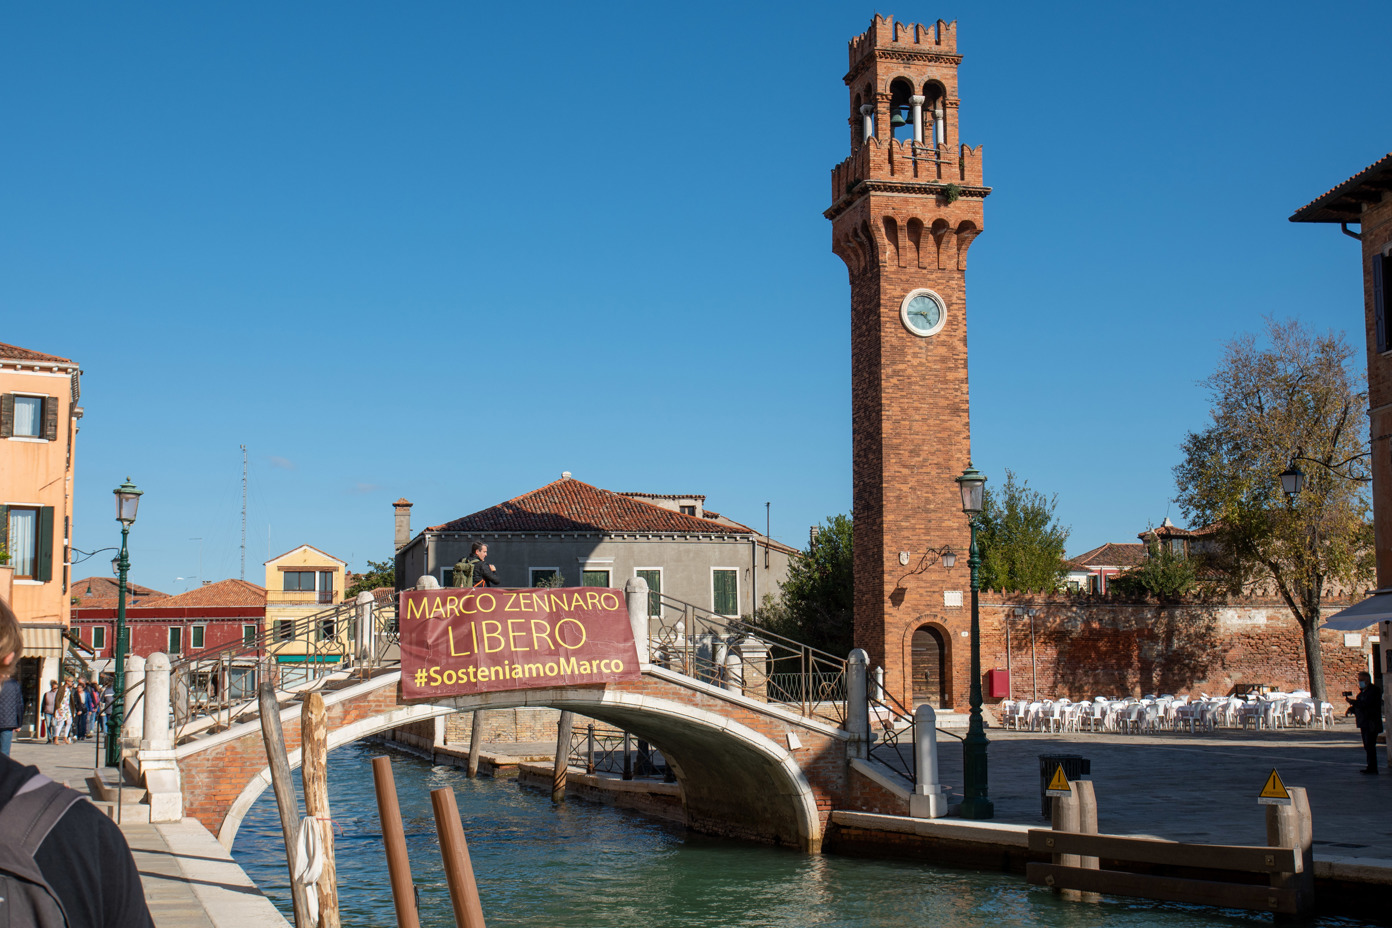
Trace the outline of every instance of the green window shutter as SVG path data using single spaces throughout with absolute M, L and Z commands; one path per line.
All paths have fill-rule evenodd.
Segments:
M 14 413 L 14 394 L 4 394 L 0 399 L 0 437 L 7 438 L 13 436 Z
M 43 405 L 44 411 L 44 436 L 49 441 L 56 441 L 58 437 L 58 401 L 56 397 L 45 397 Z
M 714 570 L 713 575 L 713 611 L 720 615 L 738 615 L 737 578 L 737 572 L 733 570 Z
M 40 512 L 37 548 L 36 580 L 47 582 L 52 579 L 54 538 L 54 507 L 41 507 Z
M 10 523 L 8 506 L 0 505 L 0 548 L 8 554 L 9 548 L 9 531 Z
M 649 590 L 648 599 L 648 616 L 661 616 L 661 570 L 638 570 L 635 574 L 647 582 Z

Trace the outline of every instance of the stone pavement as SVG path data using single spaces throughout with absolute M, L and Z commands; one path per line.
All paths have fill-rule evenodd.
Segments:
M 153 825 L 129 821 L 118 823 L 130 846 L 143 882 L 147 904 L 156 925 L 167 928 L 288 928 L 288 922 L 201 824 L 191 818 L 179 823 Z M 10 756 L 21 763 L 35 765 L 47 775 L 87 795 L 86 778 L 94 774 L 95 746 L 91 741 L 70 745 L 56 745 L 16 739 Z
M 1392 865 L 1392 770 L 1384 768 L 1378 776 L 1360 774 L 1365 761 L 1358 732 L 1348 720 L 1329 730 L 1221 731 L 1206 734 L 1170 733 L 1144 735 L 1074 732 L 1055 734 L 988 729 L 989 787 L 996 821 L 1038 827 L 1045 823 L 1040 814 L 1039 755 L 1064 753 L 1090 758 L 1101 832 L 1153 836 L 1196 843 L 1265 844 L 1265 811 L 1256 799 L 1273 767 L 1286 785 L 1306 787 L 1312 811 L 1315 857 L 1374 858 Z M 961 800 L 962 750 L 958 739 L 939 734 L 940 779 L 951 789 L 953 803 Z

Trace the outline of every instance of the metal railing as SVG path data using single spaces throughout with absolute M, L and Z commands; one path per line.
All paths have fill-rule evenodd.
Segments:
M 712 685 L 788 708 L 804 716 L 844 726 L 846 718 L 846 659 L 831 655 L 733 617 L 719 615 L 691 604 L 657 593 L 660 613 L 649 617 L 651 662 Z
M 374 670 L 400 663 L 396 597 L 389 593 L 368 604 L 348 602 L 296 619 L 277 619 L 249 639 L 188 654 L 171 664 L 171 694 L 176 745 L 195 735 L 220 731 L 257 714 L 257 688 L 262 680 L 270 680 L 278 693 L 286 696 L 316 686 L 321 679 L 335 674 L 365 678 Z
M 675 773 L 659 750 L 648 743 L 620 729 L 603 728 L 590 723 L 585 730 L 572 730 L 567 763 L 583 768 L 588 774 L 602 773 L 617 774 L 624 780 L 647 777 L 662 777 L 665 782 L 676 782 Z
M 869 756 L 908 781 L 911 786 L 917 784 L 917 760 L 914 748 L 916 722 L 914 713 L 907 708 L 883 686 L 876 683 L 868 687 L 871 728 L 868 749 Z

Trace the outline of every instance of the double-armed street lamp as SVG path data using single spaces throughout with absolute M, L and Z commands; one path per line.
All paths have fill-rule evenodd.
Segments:
M 993 805 L 988 797 L 987 739 L 983 725 L 980 647 L 979 591 L 979 571 L 981 560 L 976 537 L 976 519 L 983 509 L 984 484 L 987 478 L 969 463 L 965 472 L 956 478 L 961 494 L 963 511 L 968 515 L 971 534 L 969 558 L 971 599 L 970 710 L 968 732 L 963 742 L 964 760 L 964 799 L 961 806 L 962 817 L 970 819 L 988 819 L 993 817 Z
M 117 520 L 122 526 L 122 541 L 119 554 L 112 562 L 118 577 L 118 603 L 114 657 L 113 700 L 107 715 L 106 767 L 119 767 L 121 756 L 120 734 L 124 720 L 125 663 L 129 645 L 126 618 L 127 577 L 130 565 L 127 547 L 129 528 L 134 523 L 142 491 L 132 485 L 129 476 L 124 484 L 113 491 L 116 498 Z

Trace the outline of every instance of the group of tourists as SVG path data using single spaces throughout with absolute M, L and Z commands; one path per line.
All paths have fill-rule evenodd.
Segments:
M 42 711 L 47 743 L 72 743 L 85 740 L 96 735 L 105 721 L 106 714 L 114 698 L 114 692 L 108 683 L 104 689 L 83 679 L 66 678 L 62 681 L 50 681 L 50 690 L 43 695 Z

